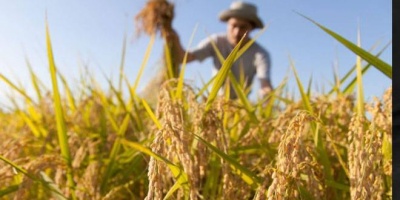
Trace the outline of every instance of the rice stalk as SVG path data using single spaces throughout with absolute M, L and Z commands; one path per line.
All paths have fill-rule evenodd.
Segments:
M 57 122 L 54 94 L 45 93 L 46 89 L 31 70 L 32 85 L 36 83 L 38 102 L 31 103 L 23 97 L 25 104 L 20 106 L 17 101 L 21 94 L 10 97 L 10 101 L 14 102 L 16 108 L 6 111 L 0 110 L 0 124 L 1 158 L 7 158 L 12 164 L 0 161 L 0 199 L 46 199 L 67 198 L 73 195 L 78 199 L 235 199 L 343 199 L 391 199 L 392 127 L 392 97 L 391 88 L 380 98 L 369 104 L 365 101 L 365 117 L 359 118 L 356 98 L 352 95 L 337 91 L 337 95 L 323 94 L 315 96 L 310 88 L 311 78 L 305 90 L 296 71 L 297 90 L 306 97 L 312 113 L 308 111 L 303 98 L 299 100 L 291 96 L 294 90 L 288 90 L 285 79 L 270 96 L 269 102 L 231 101 L 223 97 L 217 97 L 209 104 L 204 88 L 194 89 L 184 84 L 183 79 L 170 79 L 159 87 L 160 95 L 154 111 L 147 100 L 136 95 L 121 69 L 119 79 L 124 79 L 129 89 L 130 98 L 127 103 L 119 82 L 116 87 L 108 78 L 108 88 L 104 91 L 93 76 L 82 77 L 78 91 L 71 92 L 76 108 L 76 112 L 70 112 L 73 108 L 68 96 L 59 96 L 59 105 L 64 111 L 63 116 L 71 162 L 70 167 L 58 152 L 60 148 L 57 132 Z M 68 83 L 54 66 L 54 77 L 60 78 L 67 94 Z M 243 76 L 229 79 L 229 87 L 242 84 Z M 67 174 L 69 169 L 73 170 L 74 192 L 69 186 Z M 244 98 L 248 90 L 237 87 L 236 91 Z M 254 122 L 248 111 L 253 111 L 258 121 Z M 26 89 L 17 86 L 24 94 Z M 205 113 L 206 106 L 210 107 Z
M 278 148 L 277 165 L 275 170 L 272 175 L 272 183 L 269 187 L 267 193 L 268 199 L 300 199 L 308 197 L 312 197 L 315 199 L 320 199 L 324 197 L 325 192 L 325 188 L 323 180 L 323 175 L 321 165 L 312 161 L 312 154 L 310 154 L 311 150 L 308 149 L 304 143 L 303 138 L 306 130 L 305 123 L 315 120 L 305 112 L 299 112 L 291 122 L 286 132 L 282 137 Z M 305 182 L 301 181 L 304 179 L 302 175 L 303 173 L 308 176 Z
M 357 111 L 358 115 L 363 116 L 365 115 L 364 106 L 364 96 L 363 87 L 362 76 L 361 61 L 361 57 L 359 56 L 357 56 L 356 63 L 357 81 Z M 361 46 L 361 43 L 360 32 L 358 28 L 357 42 L 358 46 Z
M 366 125 L 367 119 L 363 116 L 355 113 L 350 125 L 350 130 L 348 134 L 348 139 L 350 144 L 348 152 L 350 177 L 350 186 L 351 199 L 382 199 L 384 190 L 383 187 L 383 182 L 382 175 L 383 169 L 381 161 L 382 159 L 382 155 L 380 150 L 382 147 L 382 134 L 372 129 L 372 130 Z
M 54 100 L 54 107 L 56 116 L 57 130 L 58 138 L 62 156 L 65 160 L 68 167 L 67 172 L 68 186 L 70 190 L 71 199 L 75 199 L 75 192 L 74 194 L 75 183 L 73 179 L 73 171 L 71 165 L 71 156 L 68 144 L 68 139 L 64 116 L 64 112 L 61 103 L 61 98 L 59 92 L 56 74 L 56 68 L 53 55 L 52 47 L 48 25 L 46 20 L 46 39 L 48 58 L 51 77 L 53 90 Z
M 165 144 L 163 145 L 166 156 L 171 160 L 179 160 L 181 165 L 188 177 L 189 190 L 183 194 L 183 198 L 198 199 L 198 191 L 199 173 L 195 168 L 194 161 L 190 154 L 190 144 L 193 140 L 188 134 L 185 129 L 184 112 L 182 104 L 179 100 L 172 97 L 166 87 L 163 91 L 162 91 L 157 109 L 157 113 L 160 118 L 162 118 L 163 127 L 161 131 L 157 132 L 156 138 L 163 140 Z M 152 147 L 154 149 L 158 149 L 159 142 L 153 142 Z

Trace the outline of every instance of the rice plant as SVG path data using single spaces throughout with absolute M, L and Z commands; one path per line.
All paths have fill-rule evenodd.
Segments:
M 51 46 L 50 30 L 46 28 L 47 48 L 52 89 L 46 88 L 31 70 L 32 83 L 35 87 L 36 96 L 29 96 L 24 88 L 20 88 L 11 80 L 0 74 L 0 79 L 16 92 L 16 96 L 11 96 L 10 101 L 15 103 L 13 108 L 7 111 L 0 111 L 0 139 L 2 147 L 0 151 L 0 199 L 192 199 L 328 199 L 391 199 L 392 185 L 391 181 L 392 89 L 388 88 L 384 95 L 369 102 L 364 102 L 362 82 L 362 68 L 360 59 L 364 59 L 390 78 L 392 68 L 378 58 L 312 20 L 323 30 L 345 44 L 359 56 L 355 69 L 350 71 L 348 77 L 353 75 L 356 80 L 343 89 L 335 84 L 330 93 L 315 95 L 303 85 L 296 72 L 296 66 L 292 62 L 292 72 L 295 76 L 301 99 L 289 97 L 285 78 L 269 97 L 269 101 L 250 102 L 244 96 L 234 101 L 215 95 L 226 78 L 232 79 L 238 94 L 245 94 L 239 82 L 229 75 L 230 66 L 239 53 L 245 50 L 236 48 L 229 57 L 223 59 L 223 70 L 208 83 L 214 86 L 209 94 L 205 94 L 204 89 L 185 84 L 182 76 L 173 76 L 161 83 L 156 104 L 152 104 L 136 92 L 140 74 L 132 82 L 123 71 L 124 56 L 122 56 L 120 80 L 117 86 L 109 81 L 109 90 L 101 89 L 94 77 L 83 77 L 78 91 L 72 91 L 62 74 L 58 73 Z M 146 66 L 154 39 L 153 35 L 141 68 Z M 122 88 L 129 88 L 129 97 L 125 98 L 122 93 Z M 21 108 L 15 99 L 23 99 L 24 104 Z M 350 91 L 349 87 L 357 87 L 357 95 Z M 60 92 L 63 88 L 66 92 L 64 97 Z

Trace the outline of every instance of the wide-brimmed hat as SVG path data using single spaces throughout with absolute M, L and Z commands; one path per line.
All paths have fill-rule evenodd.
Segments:
M 220 20 L 226 22 L 229 18 L 234 17 L 242 18 L 243 19 L 248 20 L 254 24 L 255 28 L 263 28 L 263 23 L 261 20 L 257 15 L 257 8 L 253 4 L 247 3 L 241 1 L 238 1 L 234 2 L 230 5 L 230 9 L 225 11 L 221 12 L 219 16 Z

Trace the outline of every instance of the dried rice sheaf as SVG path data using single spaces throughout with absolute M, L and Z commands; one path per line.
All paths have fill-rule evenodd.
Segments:
M 146 4 L 144 8 L 135 16 L 136 28 L 136 33 L 138 37 L 142 33 L 152 36 L 161 33 L 161 35 L 164 39 L 169 36 L 174 32 L 172 28 L 172 21 L 174 17 L 174 5 L 170 2 L 166 0 L 149 0 Z M 157 97 L 159 93 L 159 89 L 163 83 L 167 80 L 178 77 L 179 71 L 179 66 L 178 57 L 173 55 L 177 47 L 170 43 L 165 44 L 167 44 L 169 51 L 168 55 L 164 48 L 164 56 L 162 60 L 162 65 L 155 75 L 148 83 L 145 87 L 141 95 L 146 99 L 152 104 L 155 104 Z M 168 71 L 168 67 L 169 65 L 167 60 L 171 59 L 171 75 Z M 167 54 L 170 58 L 166 59 Z
M 144 7 L 135 17 L 136 26 L 137 30 L 137 34 L 139 35 L 143 32 L 147 34 L 147 35 L 151 35 L 156 34 L 159 30 L 163 34 L 172 30 L 172 21 L 174 17 L 174 5 L 166 0 L 149 0 Z

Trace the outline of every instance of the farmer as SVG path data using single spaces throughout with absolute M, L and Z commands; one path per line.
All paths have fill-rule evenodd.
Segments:
M 227 23 L 227 32 L 222 34 L 214 34 L 200 42 L 197 48 L 188 52 L 187 63 L 195 60 L 202 61 L 206 58 L 211 57 L 214 65 L 212 71 L 214 77 L 222 65 L 219 60 L 217 55 L 213 48 L 211 41 L 214 42 L 225 59 L 245 34 L 245 37 L 242 43 L 242 46 L 251 40 L 249 33 L 255 29 L 259 28 L 263 28 L 263 23 L 257 15 L 257 8 L 252 4 L 239 1 L 232 3 L 229 9 L 220 13 L 219 18 L 222 21 Z M 233 65 L 231 70 L 237 81 L 244 80 L 244 88 L 248 89 L 251 85 L 255 76 L 260 82 L 260 89 L 259 94 L 264 97 L 273 90 L 271 83 L 270 76 L 271 62 L 269 54 L 266 49 L 265 49 L 255 42 L 245 52 Z M 167 41 L 175 47 L 175 55 L 177 55 L 180 64 L 183 60 L 183 58 L 186 51 L 182 46 L 180 42 L 179 36 L 173 28 L 171 32 L 167 37 Z M 230 99 L 236 99 L 237 95 L 231 85 L 230 88 Z M 221 89 L 219 94 L 223 94 L 223 89 Z

